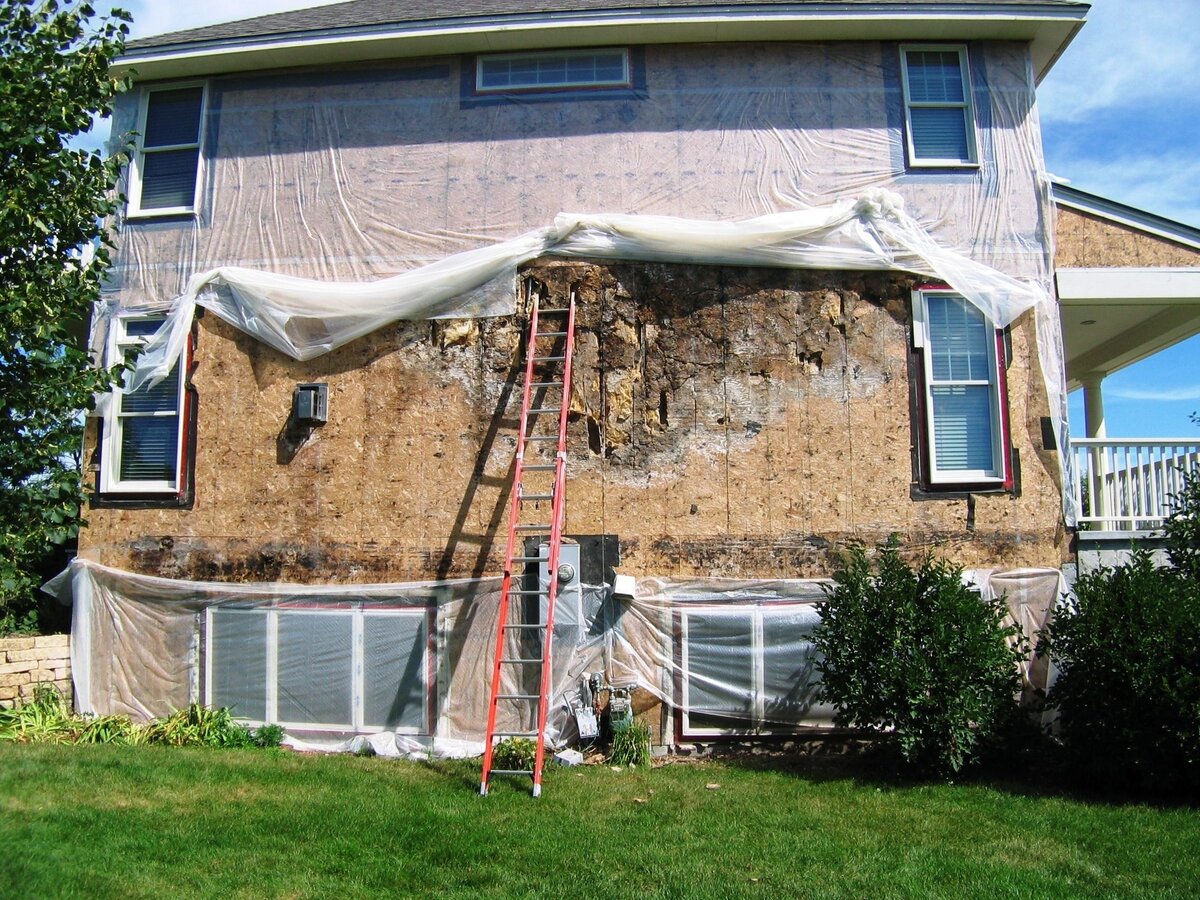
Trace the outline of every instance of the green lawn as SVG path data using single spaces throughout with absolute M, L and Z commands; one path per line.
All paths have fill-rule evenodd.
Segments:
M 488 799 L 476 795 L 476 771 L 469 763 L 423 764 L 371 758 L 303 756 L 280 752 L 0 744 L 0 896 L 198 896 L 375 897 L 393 895 L 608 897 L 864 897 L 1196 896 L 1200 891 L 1200 810 L 1022 795 L 979 785 L 901 786 L 838 774 L 817 776 L 712 763 L 615 773 L 607 767 L 548 771 L 543 798 L 534 802 L 523 785 L 498 778 Z

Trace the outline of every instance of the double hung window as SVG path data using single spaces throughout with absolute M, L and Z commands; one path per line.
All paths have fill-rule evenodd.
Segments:
M 974 118 L 967 52 L 964 46 L 935 45 L 905 45 L 901 47 L 902 75 L 907 131 L 907 150 L 910 166 L 972 166 L 978 163 Z
M 131 169 L 129 188 L 129 216 L 141 216 L 191 213 L 195 211 L 205 106 L 205 88 L 201 83 L 146 89 L 141 96 L 136 154 Z
M 101 494 L 176 494 L 180 492 L 183 461 L 186 385 L 182 372 L 186 370 L 186 354 L 158 384 L 134 391 L 114 390 L 110 414 L 104 419 L 100 487 Z M 162 317 L 123 317 L 114 320 L 110 334 L 109 357 L 113 362 L 145 343 L 164 321 Z
M 914 296 L 914 346 L 922 355 L 924 457 L 927 463 L 928 481 L 933 485 L 1009 484 L 1007 428 L 1004 413 L 1003 336 L 980 310 L 959 295 L 943 290 L 920 290 Z

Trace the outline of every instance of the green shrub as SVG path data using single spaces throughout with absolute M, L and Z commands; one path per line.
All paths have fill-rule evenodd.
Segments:
M 1165 524 L 1167 552 L 1172 565 L 1195 586 L 1200 586 L 1200 468 L 1195 468 L 1183 474 L 1183 489 L 1171 497 L 1173 510 Z
M 609 762 L 615 765 L 632 765 L 649 767 L 651 762 L 650 746 L 651 736 L 649 727 L 645 723 L 631 720 L 619 726 L 614 726 L 612 748 Z
M 519 771 L 524 770 L 533 771 L 536 757 L 536 743 L 533 739 L 509 737 L 502 740 L 496 745 L 493 751 L 493 766 L 498 769 Z
M 253 733 L 253 737 L 254 745 L 260 748 L 269 749 L 280 747 L 285 734 L 285 730 L 282 726 L 274 724 L 266 724 L 256 729 Z
M 1200 584 L 1178 570 L 1155 567 L 1149 555 L 1138 551 L 1130 564 L 1088 573 L 1077 580 L 1073 599 L 1059 607 L 1039 644 L 1039 653 L 1049 653 L 1060 673 L 1048 696 L 1048 704 L 1059 711 L 1060 737 L 1076 770 L 1107 781 L 1144 787 L 1165 787 L 1187 783 L 1200 788 Z
M 175 746 L 205 746 L 223 748 L 252 747 L 278 747 L 284 735 L 283 727 L 265 724 L 254 732 L 234 720 L 228 708 L 212 708 L 195 704 L 144 724 L 136 724 L 124 715 L 91 716 L 75 714 L 62 694 L 51 685 L 38 685 L 32 699 L 8 709 L 0 708 L 0 741 L 112 744 L 133 746 L 153 743 Z
M 1018 665 L 1026 649 L 1018 630 L 1003 623 L 1007 611 L 1003 600 L 985 600 L 963 584 L 961 569 L 927 556 L 915 571 L 902 559 L 895 541 L 878 548 L 878 575 L 873 575 L 866 552 L 855 547 L 819 607 L 823 619 L 814 631 L 822 698 L 836 707 L 836 723 L 874 731 L 895 745 L 904 764 L 912 770 L 942 775 L 956 772 L 976 759 L 988 743 L 998 739 L 1017 713 Z
M 0 740 L 31 742 L 69 743 L 74 741 L 85 721 L 73 714 L 67 701 L 53 685 L 40 684 L 35 687 L 33 697 L 8 709 L 0 709 Z

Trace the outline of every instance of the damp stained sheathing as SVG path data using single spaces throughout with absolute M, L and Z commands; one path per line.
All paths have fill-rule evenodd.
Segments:
M 1144 231 L 1064 207 L 1058 207 L 1056 211 L 1056 226 L 1055 263 L 1058 268 L 1111 267 L 1181 267 L 1200 266 L 1200 251 Z
M 1012 361 L 1007 371 L 1010 426 L 1021 465 L 1020 492 L 932 497 L 915 494 L 910 349 L 912 275 L 542 260 L 524 267 L 523 279 L 553 307 L 574 292 L 578 303 L 576 372 L 568 434 L 567 534 L 618 534 L 624 572 L 637 575 L 712 575 L 757 578 L 825 576 L 837 566 L 837 552 L 851 542 L 876 543 L 897 532 L 915 555 L 931 548 L 967 566 L 1059 566 L 1066 551 L 1054 455 L 1041 449 L 1040 418 L 1048 413 L 1029 314 L 1011 329 Z M 171 578 L 356 583 L 474 576 L 500 573 L 520 398 L 525 295 L 517 318 L 394 324 L 312 362 L 293 362 L 209 315 L 198 322 L 192 381 L 199 399 L 193 507 L 189 509 L 90 509 L 80 554 L 106 564 Z M 329 383 L 329 420 L 285 462 L 277 447 L 296 382 Z

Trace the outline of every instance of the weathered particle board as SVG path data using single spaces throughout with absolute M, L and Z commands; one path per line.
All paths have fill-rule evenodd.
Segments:
M 723 267 L 542 261 L 525 269 L 552 306 L 574 291 L 579 301 L 578 354 L 569 436 L 568 533 L 620 535 L 624 570 L 636 575 L 827 576 L 839 548 L 852 541 L 875 543 L 897 532 L 917 553 L 932 545 L 963 565 L 1059 565 L 1065 551 L 1054 455 L 1040 451 L 1040 420 L 1047 408 L 1028 314 L 1012 330 L 1013 362 L 1008 371 L 1010 422 L 1022 465 L 1021 494 L 913 500 L 909 387 L 909 276 Z M 90 510 L 80 552 L 103 563 L 172 577 L 319 582 L 385 581 L 492 574 L 499 572 L 519 405 L 520 317 L 460 323 L 399 322 L 309 363 L 295 363 L 208 315 L 201 320 L 193 380 L 200 399 L 194 509 Z M 285 464 L 277 460 L 276 445 L 297 381 L 330 383 L 329 421 Z

